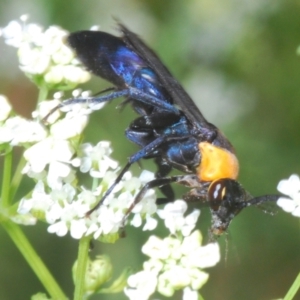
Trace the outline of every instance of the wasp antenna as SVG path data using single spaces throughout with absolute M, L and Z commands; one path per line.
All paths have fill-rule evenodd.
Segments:
M 279 195 L 265 195 L 261 196 L 255 197 L 246 202 L 245 201 L 245 206 L 257 205 L 261 204 L 265 202 L 274 202 L 278 200 L 281 196 Z

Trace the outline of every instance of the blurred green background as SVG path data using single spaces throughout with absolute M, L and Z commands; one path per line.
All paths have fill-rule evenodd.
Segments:
M 0 0 L 0 28 L 25 13 L 30 14 L 31 20 L 47 27 L 56 24 L 70 31 L 87 29 L 94 25 L 100 25 L 102 30 L 117 34 L 114 18 L 118 19 L 143 38 L 160 56 L 174 74 L 179 79 L 208 119 L 223 130 L 236 149 L 241 165 L 240 182 L 254 195 L 276 193 L 276 184 L 293 173 L 300 173 L 299 153 L 300 145 L 300 57 L 295 54 L 300 41 L 300 2 L 292 0 L 225 0 L 221 1 L 197 0 L 151 0 L 146 1 L 128 0 L 87 0 L 83 1 L 57 0 Z M 211 278 L 201 291 L 204 299 L 271 299 L 283 297 L 298 273 L 300 265 L 299 219 L 280 211 L 273 217 L 256 208 L 249 208 L 242 212 L 230 226 L 229 235 L 220 238 L 222 261 L 214 268 L 208 269 Z M 39 282 L 5 232 L 0 229 L 0 299 L 29 299 L 31 295 L 43 289 Z M 45 224 L 23 228 L 42 258 L 46 263 L 71 299 L 73 290 L 70 270 L 77 253 L 77 242 L 68 237 L 61 238 L 47 234 Z M 107 139 L 111 140 L 114 150 L 114 157 L 125 164 L 127 157 L 138 149 L 124 138 L 124 130 L 135 116 L 128 107 L 121 115 L 115 108 L 120 101 L 115 101 L 101 111 L 94 113 L 86 133 L 86 140 L 94 142 Z M 8 96 L 17 112 L 28 117 L 35 106 L 37 90 L 19 70 L 15 50 L 0 41 L 0 93 Z M 127 236 L 115 245 L 106 245 L 96 242 L 91 256 L 101 253 L 110 253 L 115 269 L 115 277 L 126 266 L 130 265 L 138 270 L 143 260 L 140 247 L 147 240 L 148 234 L 132 229 L 127 229 Z M 204 208 L 201 214 L 199 227 L 207 239 L 207 230 L 210 225 L 209 210 Z M 100 79 L 94 78 L 92 82 L 84 87 L 97 92 L 109 85 Z M 121 295 L 96 296 L 91 299 L 126 299 Z M 156 170 L 150 161 L 142 164 L 144 168 Z M 157 234 L 164 234 L 164 228 L 155 230 Z M 134 170 L 139 175 L 140 169 L 136 166 Z M 24 189 L 20 194 L 29 188 L 24 182 Z M 176 295 L 172 299 L 181 299 L 181 295 Z M 182 191 L 178 190 L 179 199 Z

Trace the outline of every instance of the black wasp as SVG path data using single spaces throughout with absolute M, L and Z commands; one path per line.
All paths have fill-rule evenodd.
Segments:
M 165 197 L 156 199 L 158 204 L 169 202 L 175 198 L 171 183 L 175 182 L 193 188 L 182 197 L 187 201 L 197 201 L 208 203 L 212 214 L 212 224 L 211 231 L 213 235 L 219 236 L 227 229 L 231 221 L 243 208 L 269 201 L 275 201 L 280 196 L 274 195 L 267 195 L 254 198 L 250 196 L 236 180 L 238 175 L 239 165 L 233 146 L 217 127 L 207 121 L 187 93 L 160 60 L 156 54 L 135 34 L 122 25 L 118 25 L 123 36 L 117 37 L 107 33 L 98 31 L 81 31 L 70 34 L 66 41 L 75 52 L 78 58 L 87 68 L 92 73 L 105 79 L 115 86 L 107 90 L 105 95 L 88 99 L 78 98 L 65 101 L 60 106 L 81 102 L 99 103 L 106 102 L 119 97 L 126 97 L 124 104 L 130 104 L 139 117 L 133 121 L 125 131 L 126 137 L 142 149 L 130 156 L 127 164 L 96 206 L 89 213 L 97 209 L 114 188 L 131 165 L 141 159 L 153 158 L 158 167 L 155 179 L 147 183 L 137 195 L 134 202 L 127 212 L 126 216 L 143 197 L 149 188 L 159 187 Z M 167 177 L 169 173 L 174 168 L 187 174 Z

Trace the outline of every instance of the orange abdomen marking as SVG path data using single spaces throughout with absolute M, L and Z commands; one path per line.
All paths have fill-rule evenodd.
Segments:
M 210 143 L 206 142 L 199 143 L 199 148 L 201 155 L 201 163 L 197 169 L 198 177 L 200 181 L 212 181 L 223 178 L 237 179 L 239 170 L 239 164 L 236 156 L 232 153 L 225 149 L 215 146 Z

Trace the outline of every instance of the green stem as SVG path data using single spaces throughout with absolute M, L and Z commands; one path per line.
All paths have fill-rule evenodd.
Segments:
M 3 174 L 2 186 L 1 199 L 1 205 L 4 209 L 5 208 L 9 206 L 11 201 L 10 196 L 10 184 L 12 168 L 12 158 L 13 154 L 11 150 L 8 150 L 5 155 L 4 161 Z
M 14 175 L 11 181 L 10 188 L 10 195 L 11 199 L 14 199 L 15 194 L 20 185 L 20 183 L 23 177 L 22 171 L 26 163 L 26 161 L 22 152 L 22 154 L 17 167 L 15 171 Z
M 37 105 L 42 101 L 46 100 L 48 93 L 48 89 L 46 84 L 42 84 L 44 85 L 40 85 L 39 88 L 38 100 Z
M 32 269 L 52 298 L 53 299 L 57 299 L 62 300 L 67 298 L 43 262 L 35 251 L 18 225 L 10 221 L 2 222 L 4 228 L 7 232 Z
M 198 293 L 198 300 L 204 300 L 204 299 L 200 293 Z
M 89 259 L 88 254 L 89 249 L 90 245 L 91 237 L 82 237 L 79 243 L 79 247 L 77 263 L 77 267 L 75 275 L 75 285 L 74 300 L 80 300 L 84 299 L 85 289 L 85 278 L 87 270 L 88 262 Z
M 99 179 L 97 178 L 93 178 L 92 185 L 92 191 L 95 191 L 96 189 L 99 185 Z
M 300 273 L 299 273 L 294 282 L 290 288 L 288 292 L 284 298 L 283 300 L 292 300 L 296 294 L 299 290 L 300 286 Z

